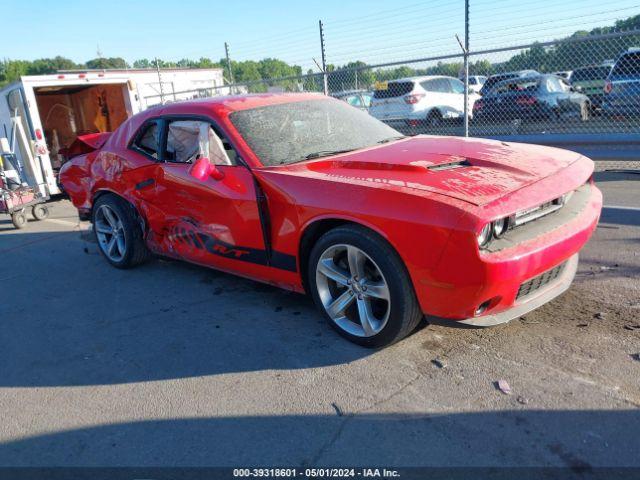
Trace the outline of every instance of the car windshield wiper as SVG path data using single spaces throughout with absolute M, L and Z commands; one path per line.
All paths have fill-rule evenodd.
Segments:
M 326 150 L 315 152 L 309 154 L 304 157 L 304 160 L 306 160 L 324 157 L 334 155 L 350 152 L 355 150 L 357 149 L 345 149 L 341 150 Z
M 401 135 L 399 136 L 389 137 L 389 138 L 378 141 L 377 144 L 381 144 L 388 143 L 394 141 L 400 140 L 406 138 L 406 136 L 405 135 Z

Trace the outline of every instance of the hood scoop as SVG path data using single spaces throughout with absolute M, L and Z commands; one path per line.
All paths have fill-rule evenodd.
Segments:
M 437 171 L 450 170 L 459 168 L 472 166 L 468 159 L 465 160 L 446 163 L 433 165 L 427 167 L 428 170 L 433 171 Z

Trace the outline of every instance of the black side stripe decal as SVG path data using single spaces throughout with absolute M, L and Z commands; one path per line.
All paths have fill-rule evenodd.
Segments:
M 297 268 L 295 256 L 274 251 L 271 252 L 271 260 L 269 263 L 269 256 L 266 250 L 252 248 L 232 245 L 201 232 L 196 232 L 180 227 L 175 227 L 172 232 L 171 239 L 191 247 L 206 251 L 211 254 L 256 264 L 261 265 L 270 266 L 287 271 L 296 272 Z

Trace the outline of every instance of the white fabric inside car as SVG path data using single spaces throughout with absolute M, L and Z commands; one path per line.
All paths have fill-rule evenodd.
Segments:
M 227 155 L 221 140 L 207 122 L 197 121 L 174 121 L 169 124 L 167 139 L 167 151 L 169 158 L 173 161 L 183 163 L 189 163 L 203 156 L 207 156 L 210 160 L 212 164 L 221 165 L 231 165 L 232 163 Z

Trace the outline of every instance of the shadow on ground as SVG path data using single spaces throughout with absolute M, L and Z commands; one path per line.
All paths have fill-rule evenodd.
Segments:
M 113 424 L 36 436 L 0 444 L 0 464 L 4 466 L 264 466 L 349 465 L 404 466 L 558 466 L 581 472 L 603 466 L 640 466 L 637 437 L 640 426 L 640 411 L 524 411 L 515 411 L 422 415 L 264 416 L 177 419 Z
M 155 260 L 137 269 L 120 270 L 110 267 L 100 255 L 95 244 L 77 232 L 22 233 L 18 235 L 3 235 L 0 247 L 3 266 L 1 276 L 6 300 L 0 303 L 0 314 L 3 324 L 0 334 L 0 386 L 63 386 L 123 383 L 274 369 L 299 369 L 347 363 L 369 355 L 373 352 L 350 344 L 332 331 L 307 297 L 224 273 L 179 262 Z

